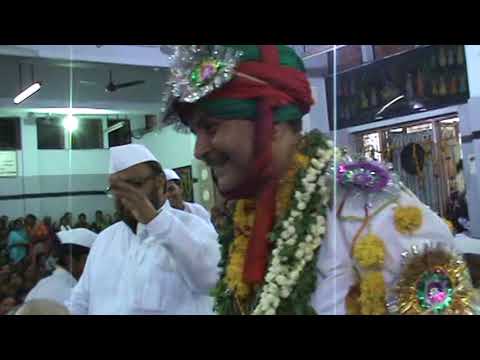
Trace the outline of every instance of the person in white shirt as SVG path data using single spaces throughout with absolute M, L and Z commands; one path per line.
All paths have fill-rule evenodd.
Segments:
M 180 210 L 182 210 L 200 217 L 206 221 L 211 225 L 211 215 L 202 205 L 195 203 L 188 202 L 184 201 L 183 196 L 183 189 L 181 185 L 181 179 L 175 171 L 170 169 L 164 169 L 167 181 L 167 196 L 170 203 L 173 208 Z
M 73 315 L 118 314 L 213 314 L 213 299 L 209 296 L 209 292 L 219 278 L 218 265 L 220 254 L 217 234 L 213 228 L 197 217 L 185 212 L 173 209 L 165 199 L 166 182 L 165 175 L 158 161 L 145 146 L 137 144 L 131 144 L 111 148 L 110 186 L 121 221 L 110 226 L 100 233 L 90 254 L 83 274 L 66 306 Z
M 58 232 L 57 235 L 59 242 L 56 250 L 58 261 L 57 259 L 56 268 L 51 275 L 39 281 L 37 285 L 30 291 L 25 300 L 27 302 L 35 299 L 52 300 L 60 304 L 64 304 L 70 297 L 73 288 L 82 274 L 85 266 L 90 249 L 97 236 L 96 234 L 87 229 L 80 228 L 71 230 Z

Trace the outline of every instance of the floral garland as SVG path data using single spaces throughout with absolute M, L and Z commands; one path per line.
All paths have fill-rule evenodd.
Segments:
M 226 269 L 226 279 L 229 289 L 231 289 L 237 305 L 243 315 L 253 288 L 244 281 L 243 277 L 246 255 L 255 218 L 255 201 L 250 199 L 243 199 L 238 201 L 235 208 L 234 219 L 235 228 L 234 231 L 235 238 L 229 250 L 230 258 L 229 263 Z M 282 217 L 291 205 L 291 196 L 294 190 L 295 184 L 295 177 L 300 169 L 305 169 L 311 160 L 306 156 L 300 153 L 296 153 L 293 160 L 292 165 L 287 172 L 283 180 L 281 180 L 277 195 L 276 208 L 277 218 Z
M 243 273 L 246 255 L 248 247 L 249 241 L 250 230 L 253 226 L 255 213 L 255 203 L 251 200 L 241 200 L 236 204 L 236 208 L 234 217 L 235 229 L 234 228 L 235 238 L 229 250 L 230 258 L 228 266 L 226 270 L 226 279 L 228 286 L 234 293 L 237 298 L 238 306 L 243 310 L 243 304 L 250 294 L 251 293 L 251 289 L 249 285 L 243 281 Z
M 423 222 L 422 210 L 415 206 L 398 206 L 395 210 L 394 217 L 394 221 L 396 230 L 401 234 L 410 235 L 416 231 L 420 228 Z
M 385 259 L 385 245 L 383 240 L 378 236 L 370 232 L 360 238 L 358 242 L 354 243 L 353 252 L 353 257 L 359 266 L 364 272 L 361 278 L 358 296 L 358 303 L 357 307 L 350 305 L 350 311 L 357 311 L 361 314 L 366 315 L 379 315 L 387 313 L 386 288 L 384 277 L 382 272 Z M 397 206 L 394 211 L 394 222 L 396 230 L 402 234 L 411 235 L 420 228 L 423 222 L 422 210 L 415 206 Z M 366 217 L 364 221 L 368 225 L 374 214 Z
M 327 185 L 324 176 L 333 157 L 335 151 L 331 148 L 326 150 L 318 149 L 316 157 L 311 159 L 311 163 L 306 172 L 306 177 L 301 180 L 301 185 L 294 195 L 294 207 L 289 213 L 287 217 L 273 232 L 271 238 L 276 244 L 270 266 L 267 272 L 259 303 L 252 314 L 257 315 L 272 315 L 276 314 L 282 300 L 288 298 L 292 292 L 307 264 L 313 260 L 322 242 L 326 229 L 325 209 L 330 201 L 330 189 Z M 313 194 L 321 194 L 322 200 L 317 203 L 314 199 Z M 305 220 L 312 224 L 308 227 L 301 229 L 302 224 Z
M 368 204 L 369 200 L 365 200 L 365 218 L 359 218 L 362 223 L 352 241 L 353 245 L 352 256 L 361 270 L 359 283 L 350 289 L 346 299 L 347 313 L 352 314 L 375 315 L 385 314 L 387 310 L 386 305 L 386 287 L 384 277 L 382 272 L 385 260 L 385 246 L 384 241 L 370 230 L 370 221 L 392 201 L 386 203 L 370 215 Z M 396 188 L 394 180 L 386 167 L 382 164 L 362 159 L 358 161 L 345 161 L 338 165 L 337 181 L 348 190 L 338 210 L 339 216 L 347 197 L 362 194 L 366 195 L 366 199 L 372 199 L 375 194 L 387 192 L 395 194 Z M 365 229 L 367 230 L 365 235 L 361 236 Z
M 226 230 L 221 232 L 220 240 L 222 247 L 222 258 L 220 265 L 223 269 L 222 278 L 212 293 L 215 298 L 215 311 L 220 314 L 310 314 L 314 313 L 309 303 L 316 284 L 315 260 L 325 232 L 325 220 L 326 212 L 330 204 L 330 189 L 327 183 L 329 166 L 334 154 L 332 142 L 327 140 L 320 132 L 314 131 L 304 137 L 301 142 L 300 147 L 301 154 L 311 159 L 306 170 L 303 165 L 296 175 L 295 190 L 287 197 L 287 189 L 280 195 L 282 210 L 288 214 L 280 217 L 270 236 L 274 246 L 263 286 L 253 290 L 249 306 L 239 303 L 237 294 L 232 282 L 229 283 L 227 276 L 232 258 L 233 253 L 229 251 L 235 235 L 232 224 L 227 224 Z M 303 164 L 307 163 L 303 157 Z M 289 202 L 292 206 L 288 207 Z
M 375 234 L 369 233 L 360 239 L 354 247 L 353 252 L 354 258 L 360 266 L 366 271 L 366 275 L 363 275 L 360 283 L 359 306 L 360 313 L 364 315 L 378 315 L 386 313 L 386 288 L 382 270 L 385 258 L 385 246 L 383 240 Z

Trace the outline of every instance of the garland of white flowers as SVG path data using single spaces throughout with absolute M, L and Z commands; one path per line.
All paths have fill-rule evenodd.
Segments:
M 272 252 L 272 259 L 266 275 L 259 302 L 252 315 L 275 315 L 282 299 L 289 297 L 301 274 L 307 264 L 314 259 L 316 251 L 322 243 L 326 230 L 326 218 L 317 212 L 310 216 L 315 216 L 315 222 L 310 227 L 303 241 L 299 241 L 294 226 L 301 220 L 303 213 L 311 199 L 313 193 L 319 193 L 322 197 L 321 204 L 326 207 L 330 201 L 331 187 L 327 186 L 325 173 L 330 165 L 335 152 L 331 141 L 327 141 L 328 149 L 318 149 L 316 157 L 312 158 L 306 172 L 306 177 L 302 179 L 300 188 L 294 193 L 295 203 L 286 220 L 282 222 L 279 236 L 275 239 L 276 247 Z M 290 264 L 288 258 L 282 255 L 286 249 L 294 252 L 294 261 Z

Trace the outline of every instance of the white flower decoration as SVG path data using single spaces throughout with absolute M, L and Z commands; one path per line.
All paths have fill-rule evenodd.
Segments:
M 295 245 L 295 240 L 296 239 L 292 238 L 286 241 L 286 245 L 292 246 Z
M 320 202 L 326 206 L 330 200 L 330 190 L 326 185 L 324 173 L 334 153 L 331 149 L 318 149 L 316 158 L 311 159 L 310 165 L 306 170 L 306 177 L 301 181 L 300 190 L 295 191 L 296 208 L 290 210 L 288 217 L 282 224 L 283 230 L 277 240 L 277 247 L 272 253 L 273 257 L 266 276 L 259 303 L 253 313 L 258 314 L 274 314 L 280 303 L 280 298 L 288 298 L 299 277 L 307 263 L 313 260 L 316 250 L 322 242 L 322 237 L 326 230 L 326 218 L 319 214 L 313 214 L 313 222 L 305 235 L 303 241 L 297 237 L 295 225 L 299 218 L 304 216 L 303 212 L 311 200 L 311 194 L 316 192 L 322 196 Z M 279 255 L 286 246 L 293 247 L 295 257 L 290 260 Z

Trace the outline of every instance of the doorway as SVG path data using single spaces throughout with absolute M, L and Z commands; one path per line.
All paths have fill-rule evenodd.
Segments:
M 463 171 L 461 165 L 462 156 L 458 114 L 454 113 L 444 116 L 424 119 L 410 123 L 371 130 L 355 134 L 356 150 L 368 158 L 379 161 L 385 161 L 392 164 L 395 172 L 399 175 L 400 179 L 418 198 L 441 216 L 445 216 L 447 212 L 447 205 L 450 194 L 456 191 L 463 191 Z

